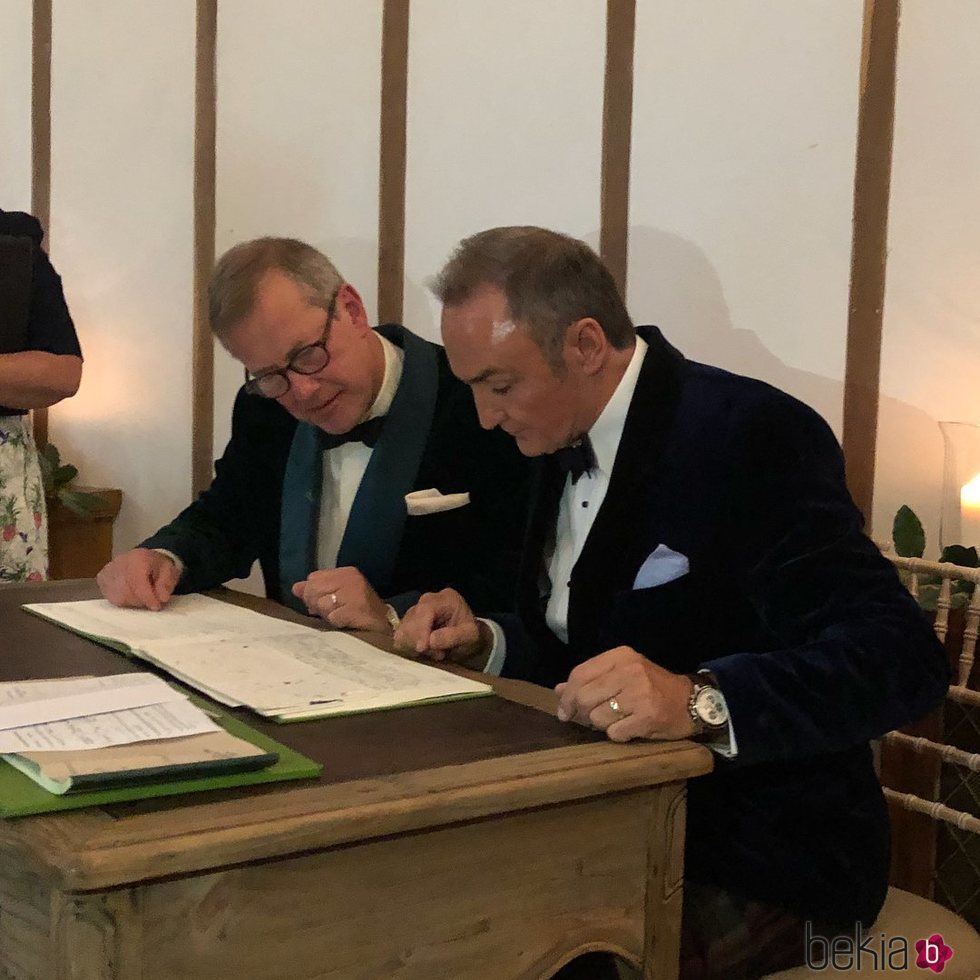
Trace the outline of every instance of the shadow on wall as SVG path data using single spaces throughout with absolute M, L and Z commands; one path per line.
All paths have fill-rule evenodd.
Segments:
M 829 422 L 839 437 L 842 429 L 844 387 L 842 382 L 788 365 L 771 352 L 753 330 L 734 327 L 719 277 L 704 252 L 694 243 L 659 229 L 635 225 L 630 228 L 628 290 L 629 307 L 636 323 L 655 322 L 686 356 L 773 384 L 810 405 Z M 909 503 L 935 533 L 927 546 L 937 552 L 942 466 L 942 442 L 935 417 L 911 404 L 884 395 L 880 401 L 873 529 L 875 540 L 888 539 L 895 512 L 902 503 Z M 596 248 L 598 234 L 586 239 Z

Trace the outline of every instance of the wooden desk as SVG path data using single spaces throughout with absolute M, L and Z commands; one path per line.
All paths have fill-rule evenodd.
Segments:
M 19 978 L 147 980 L 337 978 L 445 980 L 543 978 L 583 950 L 609 949 L 641 968 L 650 980 L 677 976 L 686 779 L 711 769 L 710 752 L 690 743 L 616 745 L 525 705 L 549 703 L 551 692 L 501 680 L 497 697 L 282 726 L 247 720 L 325 764 L 321 779 L 128 804 L 0 823 L 0 975 Z M 89 581 L 0 587 L 0 679 L 116 672 L 144 667 L 19 610 L 21 602 L 93 597 Z

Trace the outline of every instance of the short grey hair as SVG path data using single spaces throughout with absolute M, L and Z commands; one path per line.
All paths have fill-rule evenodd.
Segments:
M 217 262 L 209 283 L 208 296 L 209 321 L 212 332 L 220 339 L 253 310 L 257 285 L 269 270 L 278 270 L 295 282 L 304 290 L 310 305 L 327 309 L 332 298 L 345 281 L 330 259 L 314 247 L 304 242 L 290 238 L 262 237 L 233 246 Z
M 436 297 L 446 306 L 457 306 L 469 300 L 482 286 L 491 285 L 505 294 L 510 318 L 522 324 L 553 366 L 561 366 L 561 353 L 567 326 L 587 316 L 596 320 L 614 349 L 627 350 L 635 343 L 635 329 L 614 280 L 597 254 L 585 243 L 564 234 L 533 226 L 505 226 L 482 231 L 461 241 L 440 273 L 429 284 Z

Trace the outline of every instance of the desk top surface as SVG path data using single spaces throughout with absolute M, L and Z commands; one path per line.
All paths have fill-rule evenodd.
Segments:
M 242 709 L 235 712 L 247 723 L 323 764 L 320 779 L 160 799 L 16 821 L 0 826 L 0 854 L 6 846 L 79 888 L 119 883 L 148 875 L 195 870 L 214 864 L 216 852 L 225 862 L 331 844 L 682 779 L 711 769 L 708 750 L 686 742 L 615 745 L 596 732 L 558 722 L 550 712 L 555 702 L 553 693 L 521 682 L 491 679 L 498 696 L 280 725 Z M 0 680 L 115 673 L 152 668 L 22 611 L 21 603 L 97 598 L 94 581 L 73 581 L 0 587 Z M 318 625 L 269 601 L 226 591 L 214 594 L 280 618 Z M 365 638 L 384 647 L 385 638 L 364 634 Z

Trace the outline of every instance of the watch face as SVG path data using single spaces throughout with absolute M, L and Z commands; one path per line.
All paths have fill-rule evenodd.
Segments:
M 702 722 L 709 727 L 720 727 L 728 722 L 728 709 L 724 698 L 720 691 L 715 688 L 704 687 L 699 690 L 694 703 L 694 708 Z

